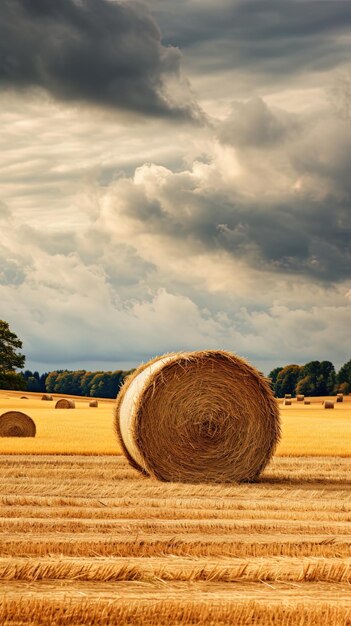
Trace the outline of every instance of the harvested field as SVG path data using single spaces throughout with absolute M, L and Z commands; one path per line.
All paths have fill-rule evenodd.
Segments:
M 0 455 L 0 624 L 9 625 L 127 624 L 221 624 L 344 625 L 351 624 L 351 462 L 350 458 L 316 457 L 275 457 L 256 484 L 218 485 L 159 483 L 134 471 L 121 456 L 73 456 Z
M 0 390 L 0 413 L 22 410 L 25 402 L 25 412 L 34 420 L 37 429 L 36 438 L 19 438 L 14 441 L 7 438 L 0 438 L 0 454 L 55 454 L 114 455 L 120 452 L 114 429 L 114 400 L 98 399 L 98 406 L 93 411 L 89 404 L 92 398 L 74 397 L 75 411 L 54 408 L 57 400 L 63 396 L 54 394 L 51 401 L 41 401 L 42 394 L 28 393 L 28 401 L 20 400 L 21 392 L 7 391 Z M 322 402 L 327 398 L 309 398 L 312 404 L 306 405 L 293 399 L 291 406 L 279 405 L 282 425 L 282 437 L 276 452 L 276 456 L 336 456 L 351 457 L 351 396 L 345 396 L 343 403 L 335 403 L 334 411 L 325 411 Z

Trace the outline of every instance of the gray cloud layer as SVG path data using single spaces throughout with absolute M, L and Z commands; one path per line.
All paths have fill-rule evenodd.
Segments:
M 178 1 L 166 0 L 160 2 L 149 0 L 149 4 L 161 28 L 164 43 L 179 46 L 184 54 L 187 70 L 195 85 L 206 74 L 208 80 L 212 80 L 218 96 L 231 91 L 234 97 L 247 97 L 253 94 L 262 95 L 262 90 L 284 85 L 288 90 L 294 82 L 304 83 L 304 76 L 309 75 L 310 85 L 318 85 L 330 70 L 348 62 L 350 58 L 350 45 L 349 32 L 351 24 L 351 2 L 276 0 L 227 0 L 195 2 L 191 0 Z M 226 81 L 218 81 L 218 75 L 226 75 Z
M 1 5 L 0 26 L 0 84 L 12 87 L 42 87 L 58 99 L 84 101 L 96 104 L 124 109 L 149 115 L 188 119 L 192 119 L 199 115 L 198 107 L 185 98 L 174 98 L 167 84 L 172 81 L 186 91 L 180 80 L 180 52 L 176 48 L 161 46 L 160 33 L 156 24 L 144 6 L 133 2 L 112 2 L 108 0 L 59 0 L 3 0 Z

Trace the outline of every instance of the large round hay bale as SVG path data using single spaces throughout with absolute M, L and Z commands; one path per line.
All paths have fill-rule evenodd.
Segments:
M 278 406 L 267 381 L 257 370 L 242 359 L 228 352 L 220 351 L 199 351 L 167 354 L 142 365 L 127 378 L 117 398 L 116 411 L 116 429 L 121 446 L 132 466 L 144 473 L 165 481 L 192 482 L 226 482 L 254 480 L 270 460 L 280 436 L 280 422 Z
M 0 437 L 35 437 L 36 433 L 36 426 L 33 419 L 24 413 L 17 411 L 9 411 L 4 413 L 0 417 Z
M 65 398 L 57 401 L 55 405 L 55 409 L 74 409 L 75 407 L 75 402 L 69 399 Z
M 89 403 L 89 407 L 93 407 L 94 408 L 98 407 L 98 401 L 96 400 L 91 401 Z
M 327 409 L 334 409 L 334 402 L 332 401 L 324 401 L 324 408 Z
M 46 394 L 44 394 L 41 399 L 43 401 L 52 401 L 53 399 L 52 395 Z

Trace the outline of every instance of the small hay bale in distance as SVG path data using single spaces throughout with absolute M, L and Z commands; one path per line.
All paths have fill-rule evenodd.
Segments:
M 332 401 L 324 401 L 324 403 L 323 404 L 325 409 L 334 409 L 334 402 Z
M 296 396 L 296 400 L 299 402 L 303 402 L 305 398 L 305 396 L 301 394 L 299 394 Z
M 21 396 L 20 399 L 25 400 L 23 399 L 27 399 L 29 398 L 25 396 Z
M 36 426 L 31 417 L 22 412 L 16 411 L 9 411 L 4 413 L 0 417 L 0 437 L 35 437 L 36 433 Z
M 284 399 L 283 404 L 285 406 L 291 406 L 292 404 L 292 399 Z
M 89 407 L 98 407 L 98 401 L 96 400 L 91 401 L 89 403 Z
M 75 407 L 75 402 L 69 399 L 65 398 L 57 401 L 55 405 L 55 409 L 74 409 Z
M 43 401 L 52 401 L 53 399 L 52 395 L 46 394 L 44 394 L 41 399 Z
M 131 465 L 143 473 L 163 481 L 173 481 L 187 483 L 208 483 L 248 481 L 256 479 L 272 456 L 280 436 L 280 419 L 278 406 L 268 382 L 257 370 L 242 359 L 229 352 L 219 351 L 200 351 L 167 354 L 142 365 L 127 378 L 117 398 L 115 420 L 117 435 L 121 446 Z
M 292 398 L 292 394 L 285 394 L 284 398 L 287 399 L 291 399 Z
M 344 401 L 344 397 L 342 393 L 338 393 L 336 397 L 336 402 L 339 403 Z
M 311 401 L 309 400 L 304 400 L 304 405 L 310 405 L 311 403 Z

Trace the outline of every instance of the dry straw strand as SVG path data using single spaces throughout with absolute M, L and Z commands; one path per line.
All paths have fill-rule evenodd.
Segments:
M 0 417 L 0 437 L 35 437 L 36 433 L 36 427 L 34 422 L 31 417 L 30 417 L 24 413 L 17 411 L 9 411 L 4 413 Z
M 55 409 L 74 409 L 75 407 L 75 402 L 69 399 L 65 398 L 58 400 L 55 405 Z
M 255 480 L 272 456 L 280 436 L 280 422 L 278 405 L 267 381 L 257 370 L 241 358 L 229 352 L 212 350 L 206 351 L 173 353 L 158 357 L 140 367 L 128 377 L 117 398 L 115 425 L 120 444 L 132 466 L 145 474 L 150 475 L 160 480 L 192 483 L 207 482 L 230 482 Z

